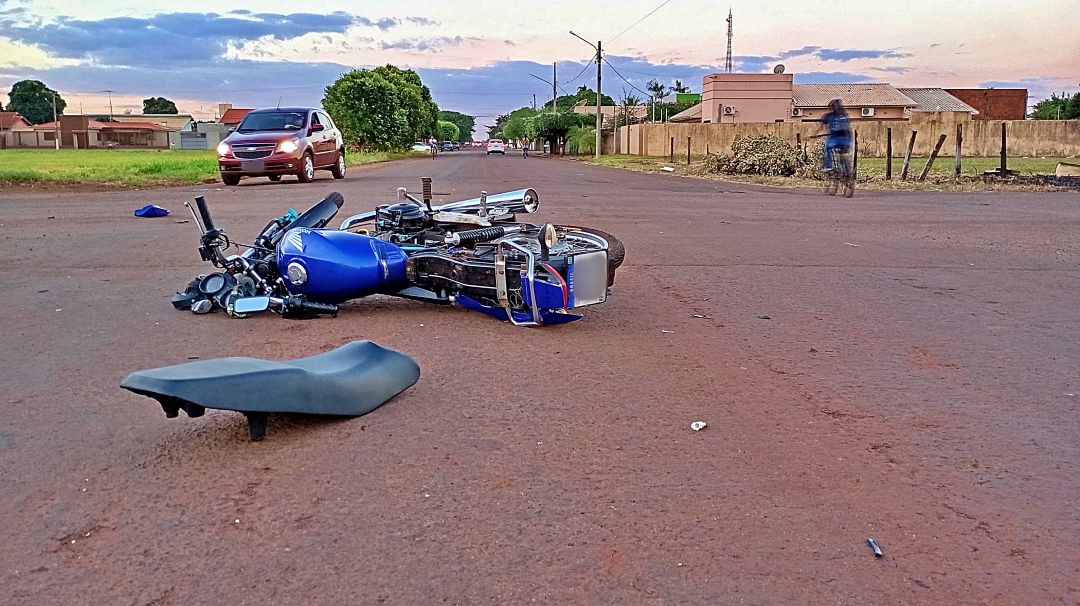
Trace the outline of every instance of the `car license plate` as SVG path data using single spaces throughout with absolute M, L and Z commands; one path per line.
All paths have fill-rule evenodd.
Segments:
M 243 172 L 261 172 L 265 170 L 264 160 L 249 160 L 242 162 L 241 167 Z
M 570 258 L 569 277 L 568 285 L 570 290 L 571 307 L 575 308 L 603 302 L 606 300 L 607 287 L 607 252 L 602 251 L 576 255 Z

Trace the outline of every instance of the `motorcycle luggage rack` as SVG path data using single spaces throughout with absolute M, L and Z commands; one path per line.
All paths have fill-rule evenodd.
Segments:
M 495 260 L 497 297 L 499 302 L 503 307 L 511 323 L 517 326 L 541 326 L 542 322 L 536 303 L 535 274 L 535 257 L 532 251 L 525 247 L 509 240 L 500 240 L 497 245 Z M 530 309 L 533 320 L 521 322 L 516 320 L 509 301 L 506 273 L 506 258 L 502 251 L 504 246 L 518 250 L 527 256 L 529 265 L 527 274 L 522 279 L 528 278 L 530 302 Z

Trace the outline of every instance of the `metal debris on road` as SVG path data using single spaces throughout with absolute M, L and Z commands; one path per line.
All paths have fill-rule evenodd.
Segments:
M 867 538 L 866 541 L 873 551 L 876 557 L 882 557 L 883 553 L 879 546 L 872 538 Z
M 696 318 L 705 319 L 711 319 L 711 316 L 707 314 L 692 314 L 692 317 Z
M 859 247 L 861 245 L 845 242 L 845 244 L 851 246 L 855 247 Z
M 811 347 L 809 350 L 810 353 L 816 353 L 819 351 L 815 348 Z
M 175 223 L 180 224 L 184 224 L 189 223 L 189 220 L 183 219 L 185 220 L 176 220 Z
M 771 317 L 767 315 L 758 315 L 759 320 L 760 319 L 767 320 L 771 320 Z
M 662 333 L 673 334 L 674 334 L 674 331 L 664 330 L 662 330 Z
M 707 423 L 703 421 L 696 421 L 691 424 L 691 429 L 695 431 L 699 431 L 707 426 Z

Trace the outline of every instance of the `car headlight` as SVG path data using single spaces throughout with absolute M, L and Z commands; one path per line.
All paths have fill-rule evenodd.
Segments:
M 217 147 L 217 152 L 219 156 L 227 156 L 230 152 L 230 147 L 227 143 L 223 141 Z
M 291 140 L 287 140 L 280 143 L 279 147 L 279 151 L 285 153 L 290 153 L 294 152 L 299 148 L 295 141 Z

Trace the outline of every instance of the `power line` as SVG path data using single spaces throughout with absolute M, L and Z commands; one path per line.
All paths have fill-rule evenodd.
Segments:
M 575 82 L 595 63 L 595 59 L 591 59 L 578 75 L 574 79 L 564 82 L 564 84 L 569 85 Z
M 652 97 L 651 93 L 646 92 L 629 82 L 626 78 L 622 76 L 614 66 L 605 57 L 604 62 L 608 64 L 611 69 L 627 84 L 639 92 L 642 92 L 646 97 L 651 99 Z
M 606 43 L 609 44 L 620 37 L 631 29 L 635 27 L 650 16 L 662 8 L 672 0 L 666 0 L 632 25 L 621 32 L 616 36 Z

